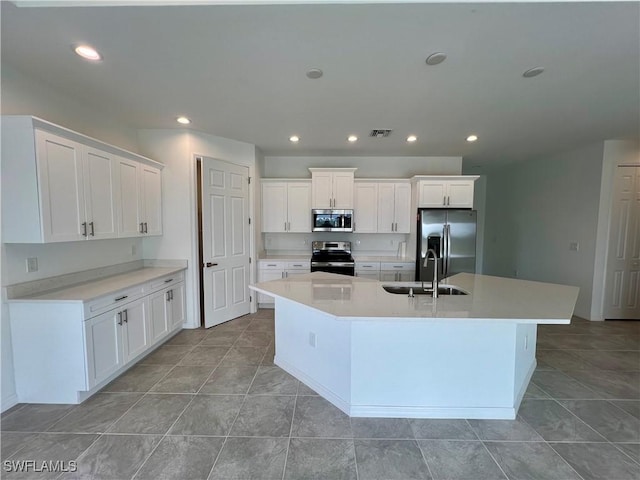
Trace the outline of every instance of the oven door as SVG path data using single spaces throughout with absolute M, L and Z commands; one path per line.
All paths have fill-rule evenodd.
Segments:
M 332 273 L 351 276 L 355 276 L 355 264 L 350 262 L 311 262 L 311 272 L 321 271 L 323 272 Z

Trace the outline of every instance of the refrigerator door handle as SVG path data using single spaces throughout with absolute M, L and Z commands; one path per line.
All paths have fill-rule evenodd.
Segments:
M 447 243 L 446 260 L 446 272 L 447 276 L 449 274 L 450 266 L 451 244 L 451 227 L 448 223 L 446 226 Z

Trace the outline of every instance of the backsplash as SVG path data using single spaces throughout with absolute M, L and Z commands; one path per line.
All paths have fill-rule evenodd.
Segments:
M 264 246 L 266 254 L 273 255 L 292 253 L 299 254 L 311 253 L 311 243 L 316 240 L 331 241 L 351 241 L 353 254 L 365 255 L 396 256 L 399 250 L 399 243 L 407 241 L 409 234 L 365 234 L 351 233 L 319 232 L 317 233 L 264 233 Z M 413 252 L 407 252 L 410 257 Z

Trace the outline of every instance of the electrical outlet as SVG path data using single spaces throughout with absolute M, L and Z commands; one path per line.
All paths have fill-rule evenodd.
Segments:
M 528 335 L 525 335 L 524 340 L 524 349 L 525 351 L 528 350 Z
M 316 334 L 310 331 L 308 341 L 310 346 L 315 348 L 316 346 Z
M 131 251 L 131 255 L 134 256 L 135 256 L 137 252 L 137 248 L 135 244 L 133 246 L 132 244 Z
M 569 250 L 572 251 L 579 251 L 579 242 L 570 242 L 569 245 Z
M 30 257 L 26 259 L 26 271 L 29 273 L 38 271 L 38 264 L 37 257 Z

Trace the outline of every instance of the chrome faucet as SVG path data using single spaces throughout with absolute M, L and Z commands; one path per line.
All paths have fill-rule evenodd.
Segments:
M 433 290 L 432 295 L 434 299 L 438 298 L 438 289 L 439 285 L 438 274 L 438 259 L 436 251 L 433 249 L 429 249 L 426 253 L 424 262 L 422 267 L 427 268 L 428 260 L 431 254 L 433 256 L 434 264 L 434 274 L 432 284 L 432 288 Z M 422 281 L 422 287 L 424 291 L 424 278 Z

